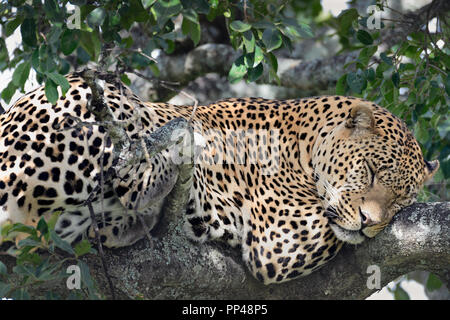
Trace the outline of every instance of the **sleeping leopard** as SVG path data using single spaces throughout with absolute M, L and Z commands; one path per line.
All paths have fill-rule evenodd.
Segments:
M 97 77 L 103 81 L 103 99 L 117 121 L 121 122 L 130 141 L 137 141 L 176 118 L 191 119 L 196 135 L 202 138 L 196 154 L 188 204 L 184 214 L 186 233 L 197 242 L 218 239 L 241 248 L 243 260 L 254 277 L 266 284 L 282 282 L 309 274 L 322 266 L 339 252 L 344 243 L 358 244 L 382 231 L 399 210 L 413 203 L 420 188 L 438 170 L 439 161 L 425 161 L 417 141 L 402 121 L 385 109 L 371 102 L 359 98 L 340 96 L 325 96 L 287 100 L 270 100 L 259 98 L 233 98 L 198 107 L 193 114 L 193 107 L 142 101 L 123 84 L 99 73 Z M 92 195 L 101 242 L 108 247 L 128 246 L 145 237 L 147 230 L 154 227 L 161 215 L 164 201 L 176 183 L 179 167 L 168 148 L 147 159 L 123 167 L 113 181 L 106 181 L 102 192 L 103 202 L 97 187 L 101 175 L 116 164 L 113 141 L 91 108 L 92 90 L 81 72 L 66 76 L 71 88 L 53 104 L 48 102 L 43 86 L 24 95 L 0 117 L 0 225 L 19 222 L 35 227 L 41 217 L 49 219 L 55 211 L 62 211 L 54 230 L 70 244 L 94 236 L 89 211 L 84 202 Z M 91 125 L 76 126 L 75 118 L 86 123 Z M 143 228 L 140 217 L 144 220 L 147 228 Z

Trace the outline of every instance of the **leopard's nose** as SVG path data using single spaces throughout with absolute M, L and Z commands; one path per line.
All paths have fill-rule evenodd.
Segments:
M 359 211 L 361 219 L 361 228 L 364 228 L 373 224 L 373 223 L 369 216 L 366 212 L 361 210 L 361 208 L 359 208 Z

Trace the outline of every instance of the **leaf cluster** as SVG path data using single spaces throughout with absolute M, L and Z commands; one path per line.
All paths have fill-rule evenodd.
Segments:
M 1 229 L 1 235 L 4 240 L 11 239 L 19 234 L 27 236 L 11 247 L 4 253 L 15 257 L 17 264 L 8 272 L 6 265 L 0 261 L 0 298 L 11 298 L 15 300 L 42 299 L 62 299 L 63 297 L 52 291 L 39 292 L 35 289 L 45 284 L 65 283 L 67 279 L 71 274 L 67 272 L 67 265 L 77 265 L 80 269 L 82 287 L 78 290 L 71 290 L 65 298 L 70 299 L 98 299 L 102 297 L 98 291 L 90 274 L 89 267 L 80 258 L 90 253 L 96 254 L 96 250 L 92 247 L 88 240 L 82 240 L 73 247 L 59 236 L 54 229 L 59 213 L 55 213 L 48 222 L 41 218 L 36 227 L 29 226 L 19 223 L 4 225 Z
M 428 30 L 428 21 L 423 25 L 420 31 L 410 32 L 403 40 L 391 47 L 386 48 L 383 44 L 380 34 L 388 31 L 382 22 L 381 29 L 370 30 L 367 26 L 367 17 L 360 16 L 355 9 L 349 9 L 342 12 L 336 19 L 336 29 L 341 38 L 341 43 L 346 50 L 359 50 L 357 59 L 346 64 L 347 72 L 338 79 L 336 86 L 336 95 L 351 95 L 367 99 L 385 107 L 405 121 L 421 145 L 426 160 L 436 159 L 440 160 L 440 170 L 435 178 L 436 186 L 430 185 L 420 196 L 420 200 L 426 200 L 449 199 L 448 184 L 450 176 L 450 122 L 448 110 L 450 89 L 450 75 L 448 68 L 450 64 L 449 49 L 443 44 L 448 43 L 448 33 L 444 32 L 444 27 L 438 19 L 437 32 L 431 34 Z M 430 194 L 431 190 L 440 195 Z

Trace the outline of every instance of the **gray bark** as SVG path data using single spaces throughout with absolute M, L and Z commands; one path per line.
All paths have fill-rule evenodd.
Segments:
M 247 271 L 241 260 L 240 249 L 234 248 L 215 242 L 200 244 L 188 240 L 182 230 L 182 216 L 166 217 L 155 231 L 156 240 L 152 249 L 146 239 L 131 247 L 106 251 L 106 259 L 114 285 L 120 298 L 129 299 L 140 297 L 151 299 L 364 299 L 376 291 L 367 287 L 368 277 L 373 274 L 366 272 L 369 265 L 377 265 L 381 272 L 381 287 L 398 277 L 409 272 L 417 270 L 428 270 L 437 275 L 450 288 L 450 203 L 419 203 L 405 209 L 398 214 L 387 228 L 376 237 L 357 246 L 346 245 L 338 255 L 323 268 L 309 276 L 281 284 L 265 286 L 253 278 Z M 87 260 L 94 273 L 104 292 L 109 292 L 97 258 Z
M 239 248 L 233 248 L 218 242 L 197 243 L 187 239 L 182 229 L 182 214 L 166 215 L 153 232 L 155 239 L 152 244 L 146 238 L 130 247 L 112 250 L 105 250 L 105 258 L 117 297 L 121 299 L 143 298 L 148 299 L 302 299 L 364 299 L 378 290 L 368 288 L 369 277 L 374 273 L 367 273 L 369 265 L 379 266 L 381 278 L 380 288 L 400 276 L 413 271 L 424 270 L 432 272 L 439 277 L 449 289 L 450 285 L 450 202 L 438 202 L 436 203 L 419 203 L 406 208 L 396 215 L 390 225 L 376 237 L 357 246 L 346 245 L 337 256 L 322 268 L 309 276 L 293 280 L 286 283 L 266 286 L 255 280 L 242 263 Z M 90 255 L 85 259 L 102 292 L 108 297 L 110 291 L 98 256 Z M 70 293 L 64 282 L 53 282 L 35 289 L 38 294 L 50 290 L 66 297 Z M 1 260 L 10 268 L 15 265 L 14 259 L 4 255 Z M 172 200 L 172 206 L 176 206 L 176 201 Z

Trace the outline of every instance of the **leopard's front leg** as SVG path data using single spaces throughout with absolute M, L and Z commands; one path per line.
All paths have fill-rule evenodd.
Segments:
M 193 168 L 192 158 L 193 150 L 193 131 L 187 129 L 187 121 L 179 118 L 160 128 L 150 135 L 146 141 L 146 136 L 142 136 L 143 148 L 137 153 L 145 155 L 137 164 L 127 166 L 118 171 L 118 176 L 113 183 L 113 187 L 118 198 L 123 207 L 123 219 L 116 219 L 121 220 L 119 226 L 115 224 L 106 225 L 101 228 L 100 233 L 103 237 L 106 246 L 119 247 L 129 245 L 146 236 L 158 221 L 163 209 L 163 204 L 168 196 L 169 211 L 173 209 L 173 203 L 170 196 L 173 192 L 178 206 L 183 205 L 187 202 L 189 187 L 192 182 Z M 179 153 L 188 151 L 188 156 Z M 186 193 L 185 197 L 179 193 Z

